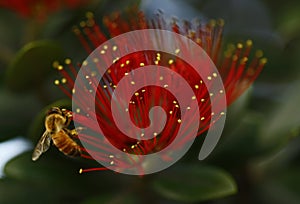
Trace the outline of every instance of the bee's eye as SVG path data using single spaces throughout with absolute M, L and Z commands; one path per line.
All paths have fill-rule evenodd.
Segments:
M 60 109 L 56 107 L 52 107 L 47 113 L 47 115 L 58 113 L 61 113 L 61 110 Z

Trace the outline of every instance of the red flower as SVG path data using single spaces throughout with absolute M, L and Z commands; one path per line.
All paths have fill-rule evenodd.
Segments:
M 215 114 L 222 116 L 224 112 L 215 113 L 211 112 L 210 93 L 199 75 L 183 60 L 166 53 L 151 51 L 144 51 L 130 54 L 115 61 L 107 71 L 99 84 L 93 77 L 98 73 L 87 73 L 87 79 L 92 88 L 86 91 L 96 92 L 96 101 L 95 101 L 97 121 L 91 121 L 87 116 L 86 103 L 84 98 L 77 100 L 79 108 L 76 114 L 80 124 L 91 130 L 97 130 L 96 126 L 100 126 L 103 133 L 110 143 L 120 150 L 136 156 L 129 157 L 128 161 L 119 160 L 113 150 L 107 148 L 105 144 L 97 138 L 91 135 L 80 134 L 80 140 L 90 144 L 97 158 L 91 158 L 88 153 L 84 153 L 82 157 L 104 161 L 113 165 L 117 163 L 125 168 L 142 162 L 138 156 L 160 151 L 170 144 L 176 136 L 181 122 L 180 106 L 175 96 L 164 89 L 152 86 L 145 87 L 134 94 L 129 103 L 128 111 L 132 120 L 137 127 L 144 128 L 150 124 L 148 113 L 153 106 L 161 106 L 167 113 L 167 121 L 163 130 L 152 139 L 148 140 L 139 140 L 131 138 L 125 135 L 117 128 L 113 118 L 110 106 L 113 92 L 119 81 L 131 71 L 139 67 L 149 65 L 159 65 L 167 67 L 181 75 L 193 88 L 202 118 L 194 118 L 201 121 L 199 126 L 198 135 L 208 130 L 211 126 L 211 116 Z M 144 18 L 143 13 L 130 10 L 126 19 L 117 13 L 103 19 L 104 24 L 108 30 L 111 37 L 133 30 L 152 28 L 170 30 L 190 38 L 204 49 L 211 58 L 218 68 L 224 83 L 225 91 L 221 89 L 219 94 L 226 94 L 227 105 L 233 103 L 252 83 L 258 76 L 266 62 L 261 51 L 257 51 L 254 55 L 250 52 L 252 48 L 252 41 L 248 40 L 244 43 L 239 43 L 235 45 L 229 45 L 223 55 L 221 51 L 223 24 L 222 20 L 207 22 L 209 23 L 185 22 L 181 23 L 175 20 L 168 24 L 160 14 L 155 20 L 148 21 Z M 82 22 L 80 28 L 74 28 L 75 33 L 88 53 L 90 53 L 97 47 L 108 39 L 95 22 L 92 13 L 87 13 L 87 22 Z M 76 70 L 68 58 L 66 62 L 68 69 L 64 69 L 64 67 L 56 62 L 54 66 L 60 71 L 63 77 L 61 81 L 57 80 L 54 82 L 71 98 L 72 94 Z M 182 144 L 191 139 L 187 128 L 186 137 L 182 140 Z M 158 80 L 165 80 L 166 85 L 171 83 L 173 79 L 162 79 L 157 75 Z M 212 81 L 217 74 L 213 73 L 208 79 Z M 103 53 L 98 54 L 105 54 L 105 50 L 110 48 L 104 48 Z M 98 153 L 97 149 L 102 149 Z M 171 158 L 161 158 L 167 160 Z
M 87 3 L 89 1 L 83 0 L 7 0 L 5 1 L 1 1 L 0 3 L 0 7 L 2 7 L 10 9 L 16 12 L 22 16 L 27 17 L 34 18 L 40 21 L 44 21 L 48 15 L 58 10 L 64 8 L 62 7 L 73 9 L 81 6 Z

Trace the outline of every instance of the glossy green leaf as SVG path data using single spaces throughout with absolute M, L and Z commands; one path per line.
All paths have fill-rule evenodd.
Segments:
M 286 169 L 281 172 L 277 173 L 278 174 L 269 175 L 270 178 L 266 181 L 257 189 L 262 203 L 266 203 L 281 204 L 283 203 L 296 204 L 300 203 L 300 185 L 299 187 L 300 179 L 300 170 L 299 165 L 298 167 L 294 167 L 289 169 Z
M 6 83 L 9 88 L 17 92 L 25 91 L 31 89 L 38 89 L 44 80 L 52 73 L 54 73 L 52 66 L 53 61 L 58 60 L 62 60 L 64 56 L 62 48 L 53 41 L 35 41 L 37 42 L 32 42 L 24 46 L 16 55 L 14 59 L 9 67 L 7 71 L 6 79 Z
M 104 203 L 125 204 L 134 204 L 141 203 L 137 201 L 137 196 L 132 194 L 127 195 L 125 191 L 125 194 L 121 194 L 123 193 L 121 192 L 116 195 L 112 194 L 108 194 L 100 196 L 92 197 L 87 199 L 83 202 L 80 204 L 97 204 Z
M 78 169 L 73 169 L 68 165 L 64 165 L 62 159 L 54 161 L 55 159 L 44 155 L 36 162 L 31 161 L 31 156 L 32 152 L 28 152 L 14 158 L 7 163 L 4 170 L 6 176 L 8 177 L 17 179 L 23 181 L 32 182 L 36 184 L 40 184 L 47 183 L 47 185 L 68 185 L 71 181 L 74 185 L 74 181 L 71 180 L 77 173 L 79 176 Z M 58 168 L 61 164 L 63 168 Z M 68 181 L 66 183 L 62 181 Z
M 281 97 L 284 101 L 281 106 L 274 110 L 270 115 L 270 119 L 264 124 L 262 133 L 261 144 L 266 148 L 275 149 L 282 148 L 292 137 L 300 135 L 299 133 L 300 123 L 300 117 L 297 110 L 299 110 L 300 98 L 299 92 L 300 86 L 299 82 L 291 85 L 292 88 L 286 93 L 283 93 Z
M 220 143 L 216 148 L 209 157 L 208 160 L 212 161 L 227 167 L 232 168 L 244 164 L 250 159 L 256 156 L 260 156 L 263 151 L 260 143 L 261 139 L 261 133 L 260 135 L 261 127 L 263 124 L 264 118 L 259 114 L 249 112 L 244 114 L 239 121 L 235 120 L 236 127 L 225 133 L 227 134 L 222 136 Z
M 300 28 L 300 5 L 298 1 L 296 2 L 298 3 L 294 2 L 288 5 L 285 5 L 284 10 L 283 8 L 280 14 L 279 25 L 279 30 L 285 37 L 290 38 L 288 39 L 294 38 L 299 36 Z
M 35 113 L 42 107 L 38 100 L 33 94 L 21 95 L 15 94 L 8 91 L 4 89 L 0 89 L 0 141 L 11 137 L 25 134 L 28 127 Z
M 3 178 L 5 179 L 0 179 L 0 203 L 3 204 L 12 204 L 33 203 L 41 203 L 45 204 L 58 203 L 59 201 L 59 197 L 47 191 L 49 189 L 46 189 L 40 186 L 37 186 L 29 182 L 21 182 L 13 179 Z
M 236 184 L 233 178 L 226 172 L 216 167 L 208 166 L 193 166 L 191 165 L 179 166 L 178 165 L 173 168 L 165 171 L 156 177 L 153 182 L 153 188 L 156 192 L 162 196 L 173 200 L 180 201 L 193 202 L 211 200 L 220 198 L 231 195 L 237 192 Z
M 95 195 L 95 193 L 111 191 L 113 189 L 118 189 L 115 178 L 117 177 L 112 172 L 108 172 L 80 174 L 78 169 L 86 167 L 80 162 L 80 159 L 72 159 L 65 156 L 61 153 L 52 145 L 49 150 L 42 155 L 37 161 L 33 162 L 31 159 L 32 151 L 19 155 L 8 162 L 5 166 L 4 173 L 7 178 L 15 179 L 21 182 L 29 183 L 36 186 L 40 186 L 44 188 L 51 189 L 52 193 L 62 194 L 67 197 L 72 196 L 76 198 L 80 197 L 81 198 L 90 195 Z M 51 156 L 51 152 L 56 152 L 56 156 Z

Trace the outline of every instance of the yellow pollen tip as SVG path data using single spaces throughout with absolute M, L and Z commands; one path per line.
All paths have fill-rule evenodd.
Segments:
M 73 32 L 77 35 L 79 35 L 81 32 L 79 28 L 78 27 L 74 27 L 73 30 Z
M 60 81 L 59 80 L 55 80 L 54 83 L 55 85 L 59 85 L 60 83 Z
M 247 57 L 243 57 L 240 62 L 242 64 L 246 63 L 248 60 L 248 58 Z
M 86 22 L 85 21 L 81 21 L 79 25 L 82 27 L 85 27 L 86 26 Z
M 210 19 L 209 25 L 213 27 L 216 26 L 216 22 L 217 24 L 216 20 L 212 19 L 211 21 Z
M 61 81 L 61 83 L 65 84 L 67 81 L 67 79 L 66 78 L 62 78 Z
M 170 65 L 174 63 L 174 60 L 172 59 L 170 59 L 168 63 L 170 64 Z
M 86 61 L 83 61 L 82 65 L 85 66 L 89 65 L 87 64 L 89 63 L 85 60 Z
M 232 59 L 233 61 L 237 61 L 238 60 L 238 56 L 237 55 L 233 55 Z
M 90 12 L 90 11 L 86 13 L 86 18 L 90 19 L 93 18 L 94 18 L 94 16 L 93 12 Z
M 219 26 L 224 26 L 225 22 L 224 19 L 218 19 L 217 23 L 218 23 Z
M 247 40 L 246 43 L 247 46 L 249 47 L 253 45 L 253 44 L 252 40 Z
M 242 43 L 238 43 L 237 46 L 238 49 L 242 49 L 243 48 L 243 44 Z
M 53 68 L 56 68 L 54 69 L 58 68 L 59 64 L 59 62 L 58 61 L 54 61 L 52 64 Z
M 56 68 L 59 70 L 63 70 L 63 66 L 61 65 L 60 65 Z
M 65 58 L 65 64 L 67 64 L 67 65 L 71 64 L 71 59 L 67 58 L 66 60 Z
M 268 58 L 262 58 L 260 61 L 261 64 L 266 64 L 268 60 L 266 59 Z
M 79 174 L 82 174 L 83 173 L 83 169 L 82 168 L 79 170 Z
M 257 58 L 261 58 L 263 55 L 263 51 L 261 50 L 257 50 L 255 54 Z

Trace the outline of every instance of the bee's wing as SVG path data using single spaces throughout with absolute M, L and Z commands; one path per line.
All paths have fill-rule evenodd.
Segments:
M 49 149 L 51 141 L 51 136 L 49 132 L 47 131 L 46 130 L 38 142 L 33 152 L 32 156 L 32 160 L 35 161 L 39 158 L 41 154 L 45 152 Z

